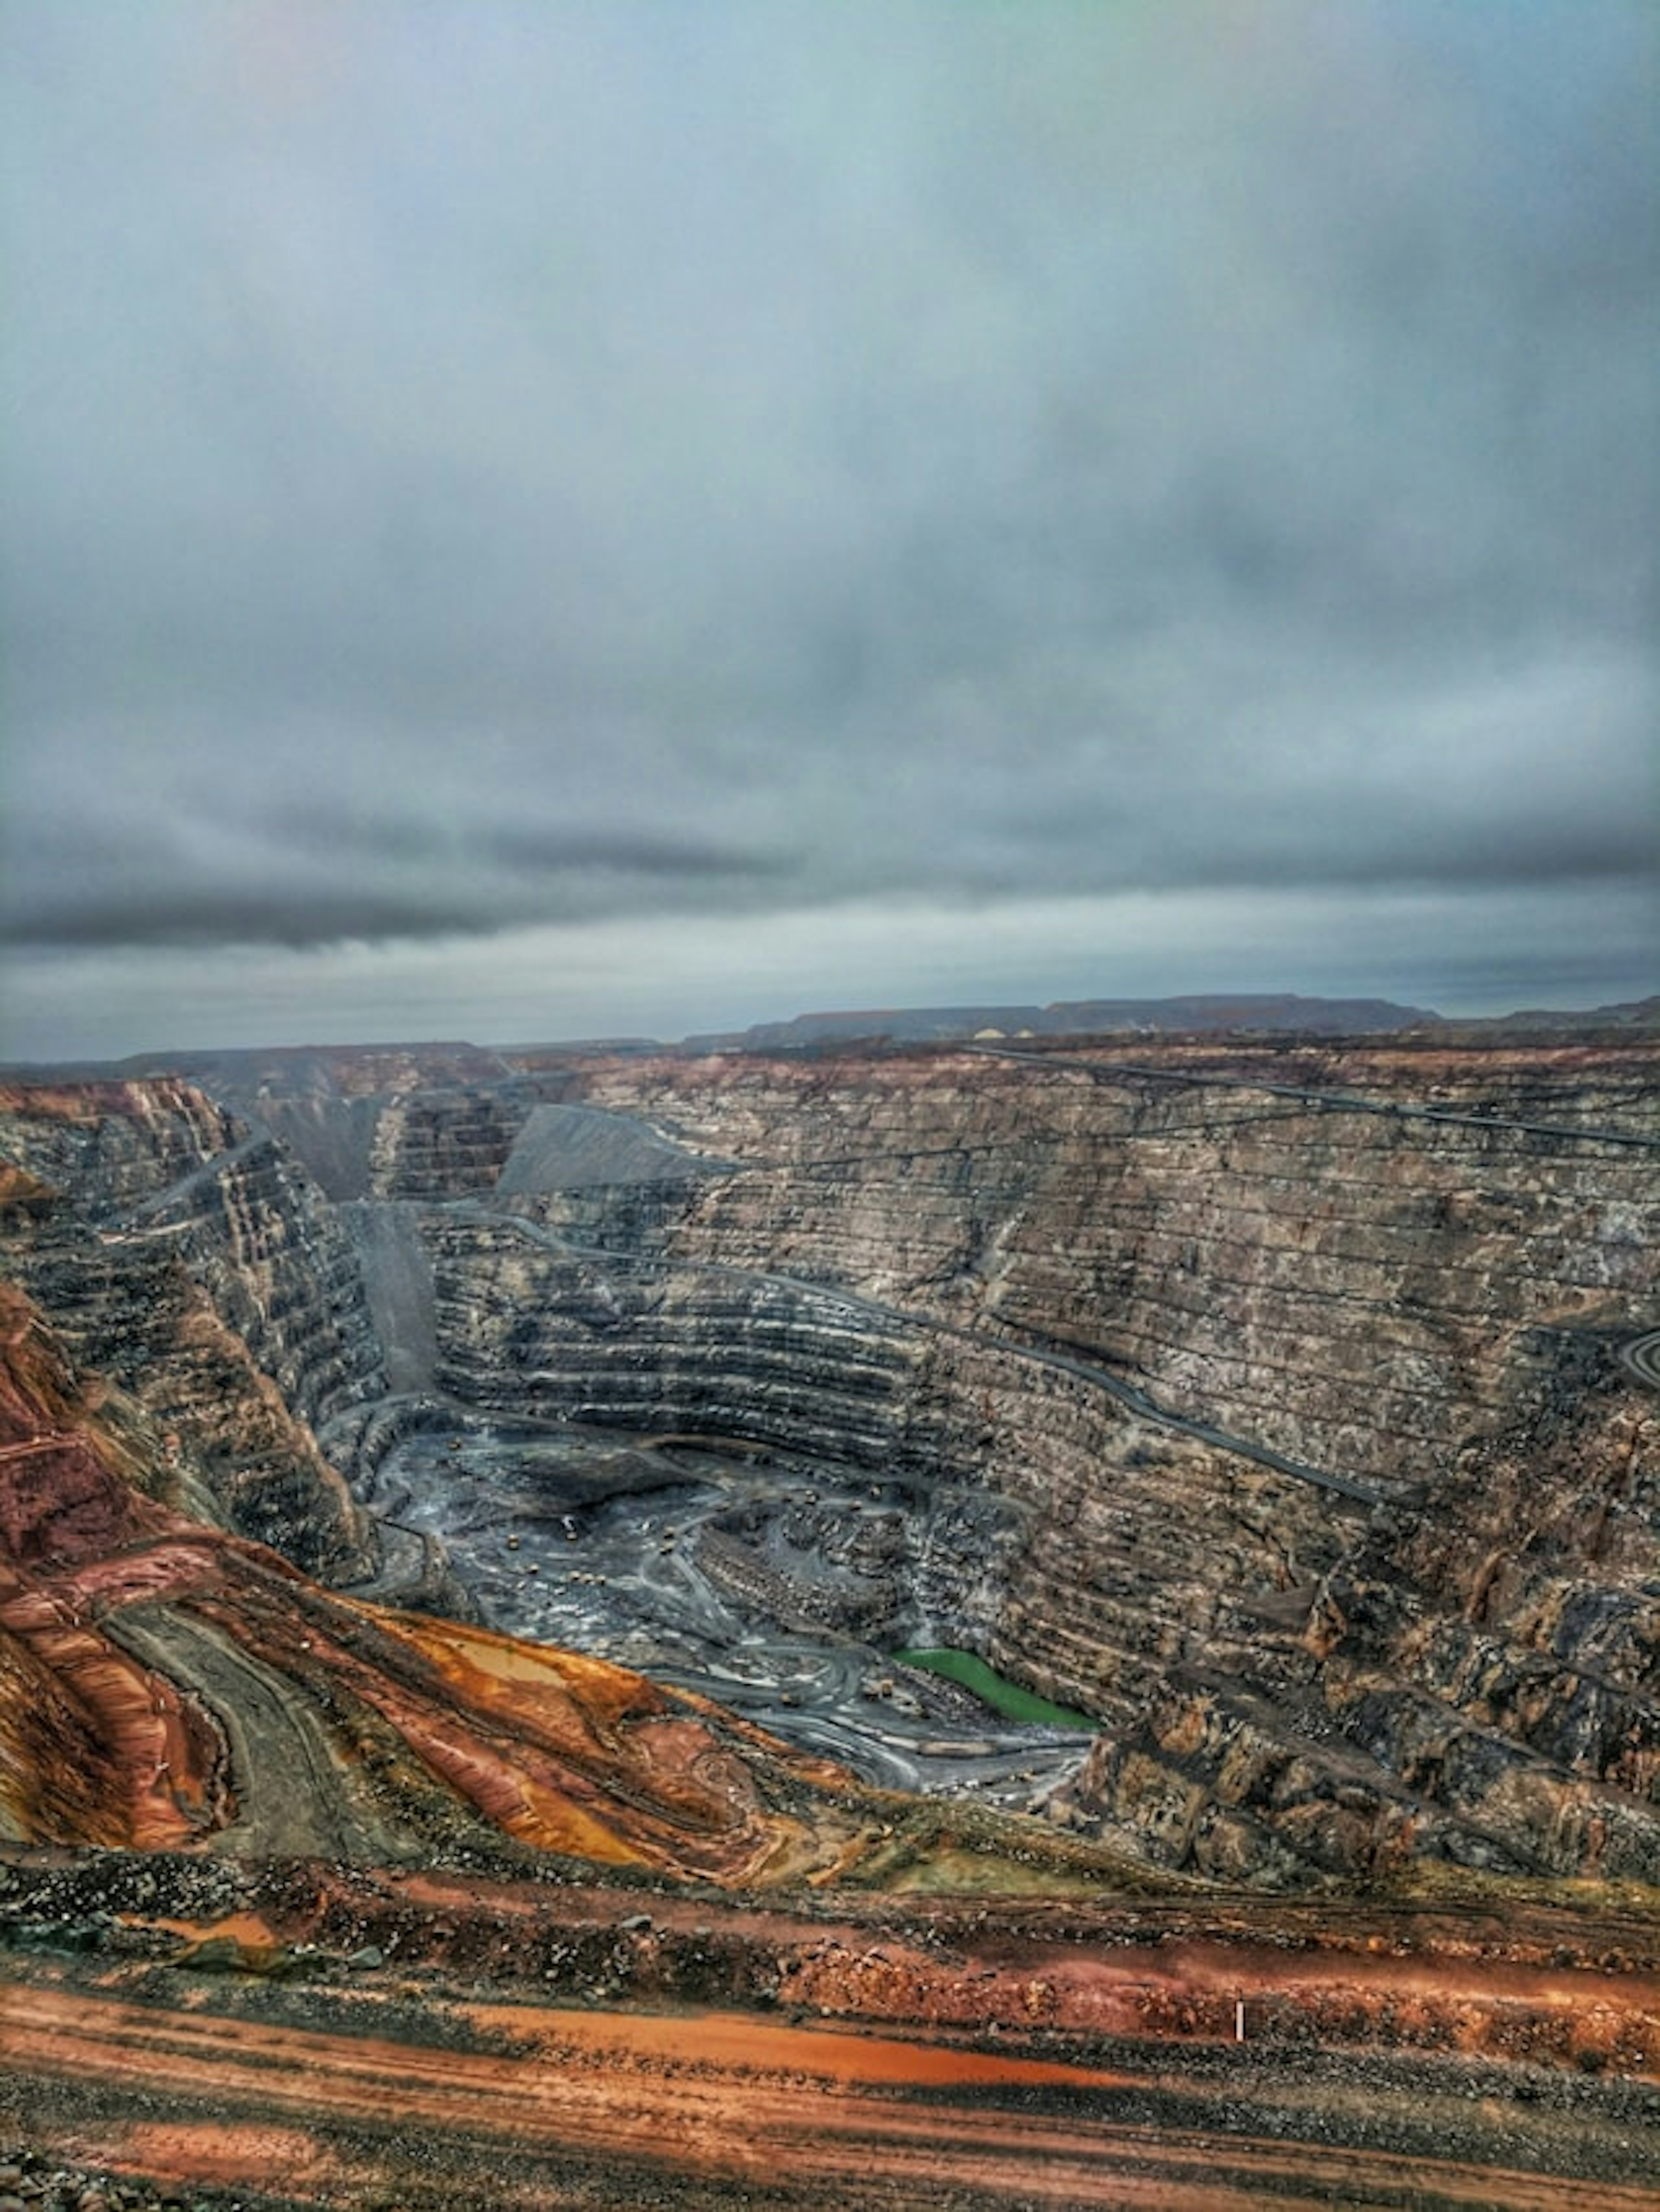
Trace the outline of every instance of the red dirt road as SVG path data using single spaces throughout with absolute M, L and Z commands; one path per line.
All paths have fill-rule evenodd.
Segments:
M 1473 2107 L 1458 2081 L 1420 2100 L 1419 2135 L 1444 2151 L 1396 2150 L 1367 2141 L 1366 2090 L 1304 2070 L 1188 2069 L 1179 2051 L 1140 2053 L 1138 2072 L 723 2013 L 603 2013 L 516 2004 L 430 2003 L 412 2035 L 405 2008 L 352 1995 L 364 2033 L 240 2016 L 246 2002 L 222 1978 L 176 1991 L 173 2004 L 133 2001 L 65 1964 L 20 1960 L 0 1990 L 0 2058 L 9 2096 L 53 2120 L 53 2148 L 87 2164 L 334 2206 L 811 2206 L 1234 2208 L 1280 2197 L 1365 2204 L 1504 2205 L 1518 2212 L 1586 2204 L 1586 2183 L 1525 2170 L 1542 2158 L 1523 2111 Z M 1605 2179 L 1594 2197 L 1609 2212 L 1651 2212 L 1660 2197 L 1639 2182 Z M 1620 2155 L 1616 2122 L 1596 2115 L 1576 2122 L 1599 2166 Z

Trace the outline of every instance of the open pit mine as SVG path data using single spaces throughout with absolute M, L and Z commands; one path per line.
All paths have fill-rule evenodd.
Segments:
M 153 1069 L 0 1081 L 0 2207 L 484 2207 L 1653 2206 L 1660 2197 L 1660 1049 L 1652 1024 L 1525 1032 L 1432 1025 L 1374 1036 L 1131 1035 L 496 1053 L 461 1046 L 197 1054 Z

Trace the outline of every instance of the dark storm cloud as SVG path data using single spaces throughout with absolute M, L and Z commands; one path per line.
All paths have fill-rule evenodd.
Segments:
M 307 898 L 289 882 L 276 889 L 226 887 L 200 883 L 171 890 L 161 883 L 125 900 L 118 895 L 67 901 L 62 909 L 17 920 L 8 933 L 15 945 L 106 950 L 120 946 L 210 949 L 227 944 L 271 944 L 294 950 L 356 941 L 473 931 L 487 925 L 475 905 L 447 908 L 428 894 L 400 899 L 330 886 Z
M 302 803 L 273 808 L 265 826 L 293 850 L 368 872 L 411 864 L 424 871 L 440 872 L 450 862 L 476 874 L 534 878 L 601 874 L 628 878 L 641 885 L 739 882 L 746 878 L 772 878 L 788 869 L 791 858 L 651 830 L 592 832 L 569 823 L 556 824 L 527 819 L 505 825 L 493 819 L 470 822 L 461 814 L 441 819 L 389 805 L 374 814 L 350 814 Z
M 724 907 L 754 898 L 788 868 L 788 860 L 647 832 L 586 836 L 569 829 L 458 826 L 415 816 L 352 817 L 301 805 L 276 810 L 254 838 L 229 820 L 208 828 L 194 848 L 176 822 L 156 822 L 140 837 L 87 839 L 77 822 L 43 817 L 32 852 L 20 861 L 0 939 L 21 947 L 199 946 L 263 943 L 299 948 L 384 939 L 487 933 L 516 923 L 589 918 L 597 913 L 681 908 L 687 900 Z
M 660 836 L 636 833 L 586 839 L 566 833 L 507 829 L 492 831 L 485 843 L 489 858 L 531 876 L 563 871 L 599 872 L 616 876 L 678 884 L 707 882 L 728 884 L 747 877 L 774 880 L 788 872 L 788 856 L 756 854 Z
M 6 611 L 12 742 L 4 908 L 14 942 L 81 947 L 446 939 L 542 922 L 730 916 L 1231 887 L 1640 885 L 1656 847 L 1656 16 L 1642 0 L 1541 0 L 1499 11 L 1407 0 L 1022 7 L 265 4 L 77 9 L 5 0 Z

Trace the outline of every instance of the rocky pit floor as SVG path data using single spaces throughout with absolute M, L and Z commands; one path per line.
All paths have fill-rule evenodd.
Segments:
M 830 1757 L 880 1787 L 969 1796 L 1004 1809 L 1024 1810 L 1063 1784 L 1081 1765 L 1088 1738 L 1073 1730 L 1012 1723 L 952 1683 L 895 1662 L 890 1653 L 921 1629 L 915 1620 L 879 1640 L 879 1626 L 903 1621 L 907 1501 L 898 1488 L 841 1468 L 688 1440 L 620 1440 L 616 1432 L 494 1425 L 459 1412 L 453 1422 L 409 1436 L 383 1461 L 368 1502 L 386 1526 L 439 1539 L 486 1625 L 513 1635 L 599 1656 L 709 1697 L 806 1750 Z
M 687 1890 L 465 1871 L 353 1872 L 315 1862 L 236 1863 L 26 1852 L 0 1862 L 0 2199 L 111 2212 L 125 2205 L 328 2206 L 395 2212 L 443 2207 L 1088 2207 L 1225 2208 L 1270 2202 L 1389 2207 L 1650 2207 L 1660 2200 L 1660 1922 L 1647 1907 L 1535 1900 L 1341 1904 L 1237 1899 L 1092 1905 L 812 1897 L 764 1909 Z

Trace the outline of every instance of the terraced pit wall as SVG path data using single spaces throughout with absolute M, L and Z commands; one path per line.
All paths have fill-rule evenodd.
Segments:
M 1637 1047 L 1522 1055 L 1389 1048 L 1223 1050 L 1064 1052 L 1038 1060 L 959 1053 L 821 1060 L 623 1060 L 581 1071 L 581 1096 L 723 1170 L 512 1194 L 500 1203 L 587 1254 L 562 1259 L 530 1232 L 451 1223 L 435 1235 L 445 1372 L 459 1389 L 646 1428 L 698 1423 L 844 1456 L 907 1480 L 976 1480 L 1018 1506 L 1019 1525 L 964 1618 L 934 1623 L 1033 1688 L 1110 1719 L 1079 1808 L 1171 1863 L 1225 1874 L 1370 1867 L 1420 1850 L 1541 1872 L 1597 1865 L 1654 1878 L 1659 1565 L 1651 1401 L 1618 1367 L 1615 1346 L 1658 1317 L 1653 1053 Z M 815 1301 L 812 1283 L 869 1304 Z
M 905 1503 L 908 1537 L 886 1600 L 894 1638 L 959 1643 L 1041 1693 L 1102 1715 L 1107 1729 L 1063 1814 L 1168 1863 L 1250 1880 L 1357 1872 L 1425 1851 L 1505 1869 L 1655 1875 L 1660 1866 L 1660 1552 L 1652 1393 L 1614 1355 L 1637 1330 L 1660 1326 L 1653 1049 L 1639 1042 L 1557 1048 L 1100 1044 L 1029 1057 L 980 1052 L 526 1060 L 495 1076 L 475 1058 L 441 1081 L 410 1054 L 374 1071 L 384 1090 L 306 1092 L 307 1145 L 344 1202 L 398 1218 L 343 1220 L 289 1150 L 177 1083 L 7 1098 L 6 1152 L 33 1189 L 12 1207 L 6 1264 L 95 1366 L 146 1402 L 184 1482 L 204 1483 L 231 1523 L 337 1579 L 368 1568 L 373 1543 L 310 1430 L 369 1441 L 401 1427 L 385 1368 L 491 1411 L 736 1440 L 861 1469 Z M 359 1262 L 392 1250 L 402 1290 L 376 1320 Z
M 350 1581 L 373 1569 L 374 1532 L 315 1443 L 314 1426 L 386 1387 L 356 1256 L 337 1213 L 283 1145 L 239 1123 L 189 1085 L 157 1082 L 99 1086 L 71 1098 L 25 1086 L 0 1094 L 0 1150 L 15 1168 L 3 1224 L 3 1271 L 47 1312 L 79 1363 L 131 1392 L 154 1419 L 157 1459 L 153 1484 L 240 1534 L 274 1545 L 309 1572 Z

